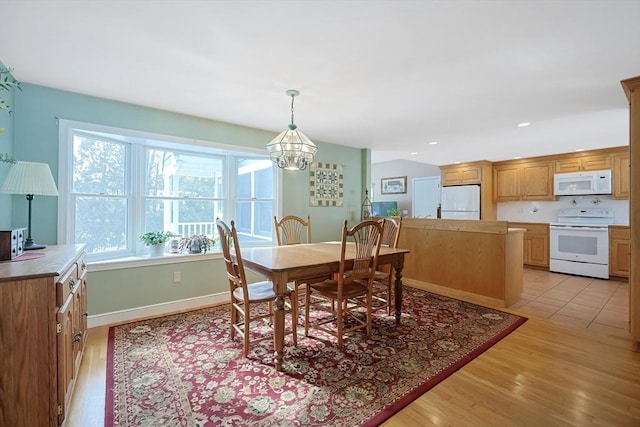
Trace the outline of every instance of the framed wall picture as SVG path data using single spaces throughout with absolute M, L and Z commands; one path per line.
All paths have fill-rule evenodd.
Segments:
M 399 177 L 381 178 L 381 194 L 405 194 L 407 190 L 407 176 Z
M 310 206 L 338 207 L 343 205 L 344 186 L 343 181 L 343 172 L 342 165 L 316 162 L 310 165 L 309 171 L 310 173 Z

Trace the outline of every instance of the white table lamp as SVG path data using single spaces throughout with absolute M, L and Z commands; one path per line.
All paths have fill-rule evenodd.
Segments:
M 31 205 L 34 195 L 45 196 L 58 196 L 58 192 L 48 164 L 44 163 L 28 162 L 20 161 L 12 165 L 2 186 L 0 189 L 0 193 L 17 194 L 25 194 L 28 201 L 28 236 L 23 246 L 24 250 L 42 249 L 47 245 L 40 245 L 35 243 L 31 234 Z

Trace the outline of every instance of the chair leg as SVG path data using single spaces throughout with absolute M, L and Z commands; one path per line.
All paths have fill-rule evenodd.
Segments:
M 234 338 L 236 333 L 235 326 L 237 323 L 237 310 L 235 306 L 235 303 L 232 299 L 231 312 L 230 332 L 230 336 L 233 341 Z
M 247 357 L 248 353 L 250 337 L 250 309 L 249 305 L 245 302 L 244 307 L 244 322 L 243 351 L 244 357 Z
M 343 318 L 344 312 L 343 301 L 338 301 L 337 314 L 336 320 L 337 322 L 337 334 L 338 348 L 342 349 L 343 339 Z
M 367 337 L 370 338 L 372 333 L 372 295 L 370 290 L 366 298 L 367 302 L 366 313 L 367 333 Z
M 392 315 L 392 285 L 391 274 L 389 277 L 389 281 L 387 285 L 387 301 L 388 315 Z
M 305 294 L 305 313 L 304 328 L 304 332 L 305 336 L 309 336 L 308 332 L 309 328 L 309 324 L 310 304 L 310 299 L 312 290 L 308 285 Z
M 291 305 L 292 324 L 291 324 L 293 339 L 294 346 L 297 346 L 297 337 L 298 315 L 298 295 L 296 290 L 294 289 L 290 295 Z

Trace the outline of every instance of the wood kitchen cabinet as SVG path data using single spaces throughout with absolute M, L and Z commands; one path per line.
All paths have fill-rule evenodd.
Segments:
M 0 313 L 0 366 L 0 426 L 56 426 L 63 423 L 73 390 L 86 339 L 87 279 L 84 245 L 59 245 L 22 255 L 28 257 L 44 254 L 34 259 L 18 259 L 0 264 L 0 299 L 2 306 Z
M 610 154 L 600 154 L 598 155 L 592 155 L 581 157 L 569 157 L 560 159 L 555 161 L 555 172 L 558 173 L 582 171 L 601 170 L 612 169 L 612 160 Z
M 628 200 L 630 196 L 630 155 L 627 149 L 627 152 L 619 154 L 613 155 L 612 182 L 613 189 L 612 199 L 619 199 Z
M 496 162 L 493 167 L 493 197 L 496 202 L 521 201 L 551 201 L 556 200 L 553 194 L 553 174 L 565 172 L 612 169 L 613 189 L 612 199 L 629 199 L 630 185 L 629 173 L 630 157 L 628 146 L 603 149 L 557 155 L 535 157 L 524 159 Z
M 473 184 L 481 184 L 483 175 L 483 166 L 482 162 L 459 164 L 443 166 L 441 168 L 441 180 L 443 186 Z
M 497 208 L 492 194 L 493 184 L 492 163 L 488 161 L 479 161 L 471 163 L 456 164 L 440 166 L 441 174 L 441 186 L 471 185 L 480 184 L 480 211 L 481 219 L 486 220 L 495 220 L 497 215 Z
M 504 162 L 495 163 L 493 168 L 494 184 L 493 197 L 496 202 L 519 201 L 541 201 L 554 200 L 553 191 L 553 163 L 550 161 L 540 161 L 536 162 L 524 161 L 508 161 Z
M 630 235 L 630 229 L 628 226 L 612 225 L 609 228 L 609 274 L 612 276 L 625 277 L 629 277 L 630 265 L 630 248 L 631 244 Z
M 521 228 L 525 229 L 524 235 L 523 256 L 523 261 L 524 265 L 538 267 L 549 268 L 549 225 L 545 223 L 532 223 L 508 222 L 509 228 Z

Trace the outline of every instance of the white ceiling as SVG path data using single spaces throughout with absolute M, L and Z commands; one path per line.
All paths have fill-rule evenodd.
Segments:
M 295 123 L 312 140 L 371 149 L 373 163 L 403 158 L 436 165 L 484 159 L 491 161 L 628 144 L 628 105 L 619 81 L 640 74 L 640 0 L 509 1 L 152 1 L 26 1 L 0 0 L 0 59 L 20 81 L 269 130 L 277 134 L 290 122 L 290 100 L 284 92 L 293 87 L 302 93 L 295 101 Z M 532 122 L 530 127 L 517 128 L 519 122 Z

